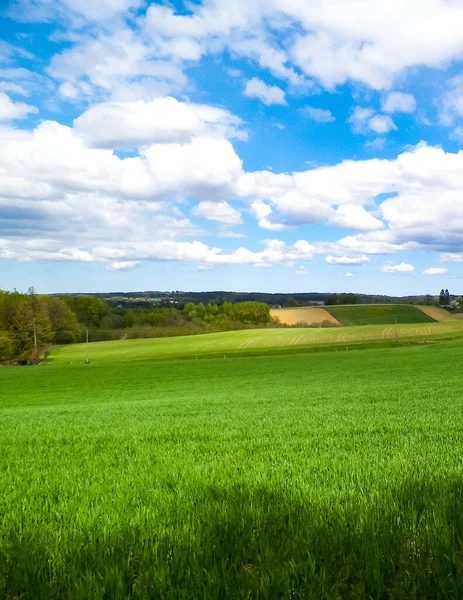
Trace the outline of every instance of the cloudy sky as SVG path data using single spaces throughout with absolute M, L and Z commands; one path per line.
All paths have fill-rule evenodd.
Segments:
M 463 0 L 171 0 L 0 0 L 0 288 L 22 290 L 33 284 L 40 292 L 160 289 L 267 291 L 354 291 L 395 294 L 438 293 L 442 286 L 460 294 L 463 283 L 463 29 Z

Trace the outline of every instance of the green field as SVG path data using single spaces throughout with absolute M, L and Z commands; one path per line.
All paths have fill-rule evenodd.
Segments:
M 391 304 L 387 305 L 355 305 L 329 306 L 323 307 L 343 325 L 349 326 L 390 324 L 391 325 L 396 323 L 396 317 L 399 324 L 408 324 L 431 323 L 436 322 L 432 318 L 425 314 L 418 308 L 412 305 L 402 304 Z
M 228 356 L 261 354 L 271 352 L 296 352 L 327 346 L 338 346 L 344 348 L 349 344 L 360 342 L 394 342 L 397 334 L 398 340 L 430 339 L 446 336 L 456 336 L 463 335 L 463 324 L 460 320 L 437 324 L 431 320 L 431 324 L 405 324 L 398 327 L 392 326 L 376 325 L 360 327 L 322 328 L 259 329 L 168 338 L 158 338 L 89 343 L 89 359 L 91 363 L 128 362 L 172 358 L 187 358 L 215 356 L 219 357 Z M 50 357 L 54 363 L 67 365 L 85 363 L 87 349 L 84 344 L 55 347 Z
M 50 599 L 296 598 L 341 600 L 347 598 L 461 598 L 463 587 L 463 485 L 462 376 L 463 340 L 425 346 L 243 358 L 129 363 L 125 354 L 100 356 L 101 364 L 0 368 L 0 598 L 25 600 Z

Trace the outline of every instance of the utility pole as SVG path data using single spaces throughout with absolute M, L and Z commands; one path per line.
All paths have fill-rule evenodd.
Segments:
M 89 362 L 89 357 L 88 353 L 89 345 L 89 336 L 88 327 L 86 330 L 86 364 L 90 363 Z

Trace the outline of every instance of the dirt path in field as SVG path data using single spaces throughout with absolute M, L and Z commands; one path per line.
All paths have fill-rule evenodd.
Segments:
M 434 319 L 435 321 L 440 322 L 455 320 L 455 316 L 450 313 L 444 309 L 438 307 L 430 306 L 417 306 L 416 308 L 420 309 L 424 313 Z
M 336 325 L 340 325 L 339 321 L 324 309 L 315 307 L 305 307 L 301 308 L 273 309 L 271 311 L 271 316 L 279 319 L 282 324 L 293 325 L 300 323 L 308 324 L 309 325 L 319 323 L 323 321 L 328 321 Z

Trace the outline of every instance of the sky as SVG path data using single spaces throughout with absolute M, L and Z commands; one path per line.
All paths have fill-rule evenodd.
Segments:
M 397 295 L 438 294 L 442 287 L 461 294 L 463 270 L 463 0 L 198 0 L 194 1 L 96 0 L 0 0 L 0 289 L 24 290 L 33 285 L 40 293 L 154 290 L 219 290 L 285 292 L 357 292 Z

